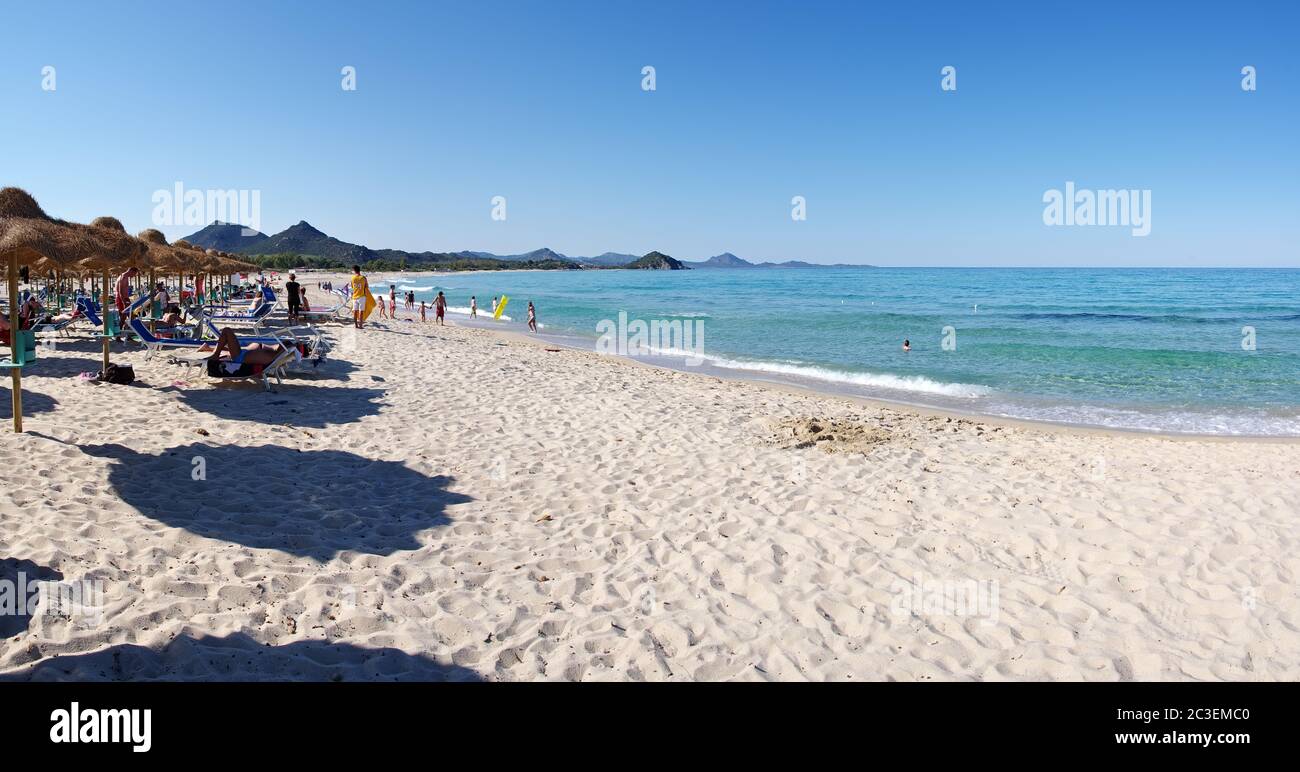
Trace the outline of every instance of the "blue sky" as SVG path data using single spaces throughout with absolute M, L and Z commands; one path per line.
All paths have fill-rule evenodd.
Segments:
M 189 189 L 260 189 L 262 230 L 273 233 L 303 219 L 339 238 L 377 248 L 520 252 L 546 245 L 571 255 L 658 250 L 689 260 L 729 251 L 750 259 L 916 265 L 1300 265 L 1300 4 L 1186 3 L 1167 9 L 1128 3 L 871 4 L 864 2 L 502 2 L 417 3 L 21 4 L 6 8 L 0 53 L 0 183 L 28 188 L 52 215 L 78 220 L 114 214 L 134 232 L 153 225 L 153 193 L 180 181 Z M 1144 239 L 1121 227 L 1046 227 L 1042 194 L 1070 180 L 1082 188 L 1151 189 L 1152 229 Z M 957 92 L 939 89 L 944 65 L 957 67 Z M 1258 91 L 1240 89 L 1244 65 L 1257 67 Z M 342 90 L 340 69 L 357 67 L 357 91 Z M 491 219 L 491 198 L 506 196 L 508 220 Z M 56 67 L 57 91 L 42 91 L 42 66 Z M 807 199 L 807 221 L 792 221 L 790 199 Z M 640 89 L 645 65 L 658 71 L 655 92 Z M 162 228 L 173 239 L 195 230 L 181 225 Z

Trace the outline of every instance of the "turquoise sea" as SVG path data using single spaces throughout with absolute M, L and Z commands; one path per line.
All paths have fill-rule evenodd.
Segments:
M 1086 425 L 1181 433 L 1300 436 L 1300 269 L 1064 269 L 865 268 L 859 269 L 765 269 L 666 271 L 594 271 L 477 273 L 425 278 L 371 277 L 376 290 L 390 282 L 417 291 L 417 298 L 429 300 L 440 289 L 447 293 L 455 319 L 462 324 L 472 294 L 484 315 L 494 295 L 509 295 L 507 327 L 522 329 L 527 301 L 535 302 L 544 337 L 563 344 L 593 347 L 601 320 L 616 320 L 621 310 L 632 320 L 703 320 L 705 363 L 693 368 L 672 355 L 636 357 L 724 376 L 780 381 L 822 390 L 976 413 Z M 1254 350 L 1243 348 L 1247 327 L 1254 329 Z M 945 326 L 955 345 L 944 349 Z M 901 351 L 903 339 L 911 339 L 911 352 Z

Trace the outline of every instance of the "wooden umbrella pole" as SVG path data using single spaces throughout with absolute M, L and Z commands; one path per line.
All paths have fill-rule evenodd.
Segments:
M 108 268 L 102 270 L 103 293 L 102 310 L 103 316 L 102 320 L 103 326 L 103 370 L 106 372 L 110 362 L 110 341 L 108 336 L 109 330 L 108 324 L 111 300 L 109 290 L 110 279 Z
M 18 299 L 18 262 L 16 253 L 10 256 L 8 268 L 8 291 L 9 295 L 11 362 L 19 361 L 20 336 L 18 334 L 20 327 L 20 320 Z M 11 369 L 12 384 L 11 389 L 13 424 L 15 433 L 23 433 L 22 422 L 21 368 L 15 367 Z

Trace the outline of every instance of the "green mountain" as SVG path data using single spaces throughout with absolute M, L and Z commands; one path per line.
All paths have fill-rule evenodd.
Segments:
M 266 235 L 238 224 L 226 223 L 216 221 L 201 230 L 189 236 L 185 240 L 203 247 L 229 252 L 242 252 L 246 249 L 257 249 L 270 238 Z
M 653 251 L 624 266 L 629 269 L 656 270 L 689 270 L 689 268 L 680 261 L 657 251 Z

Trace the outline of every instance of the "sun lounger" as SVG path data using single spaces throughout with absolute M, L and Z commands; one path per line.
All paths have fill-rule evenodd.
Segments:
M 298 316 L 308 321 L 318 321 L 341 320 L 345 316 L 350 314 L 350 302 L 348 294 L 338 289 L 330 293 L 336 297 L 336 303 L 331 307 L 311 310 L 299 310 Z
M 272 303 L 265 301 L 249 313 L 224 312 L 206 315 L 208 321 L 219 322 L 223 326 L 250 327 L 259 332 L 276 306 Z
M 130 321 L 129 325 L 132 330 L 141 340 L 146 348 L 146 361 L 156 354 L 161 353 L 167 349 L 197 349 L 205 345 L 213 345 L 215 340 L 186 337 L 163 337 L 158 335 L 156 330 L 150 331 L 144 319 L 135 318 Z
M 134 319 L 129 323 L 131 328 L 146 346 L 146 361 L 157 354 L 167 354 L 171 361 L 193 365 L 194 358 L 173 352 L 193 352 L 205 347 L 214 347 L 220 332 L 208 322 L 209 327 L 214 333 L 215 338 L 175 337 L 160 337 L 148 329 L 144 320 Z M 309 358 L 314 367 L 324 360 L 329 348 L 314 327 L 282 329 L 273 335 L 261 336 L 237 336 L 241 347 L 251 343 L 259 343 L 267 345 L 277 345 L 300 352 L 299 361 Z
M 229 362 L 207 359 L 207 374 L 211 377 L 224 381 L 247 380 L 258 380 L 266 391 L 272 391 L 270 379 L 274 377 L 277 386 L 282 385 L 282 378 L 289 367 L 303 358 L 297 348 L 291 347 L 280 352 L 272 362 L 263 367 L 242 364 L 232 373 L 227 366 Z

